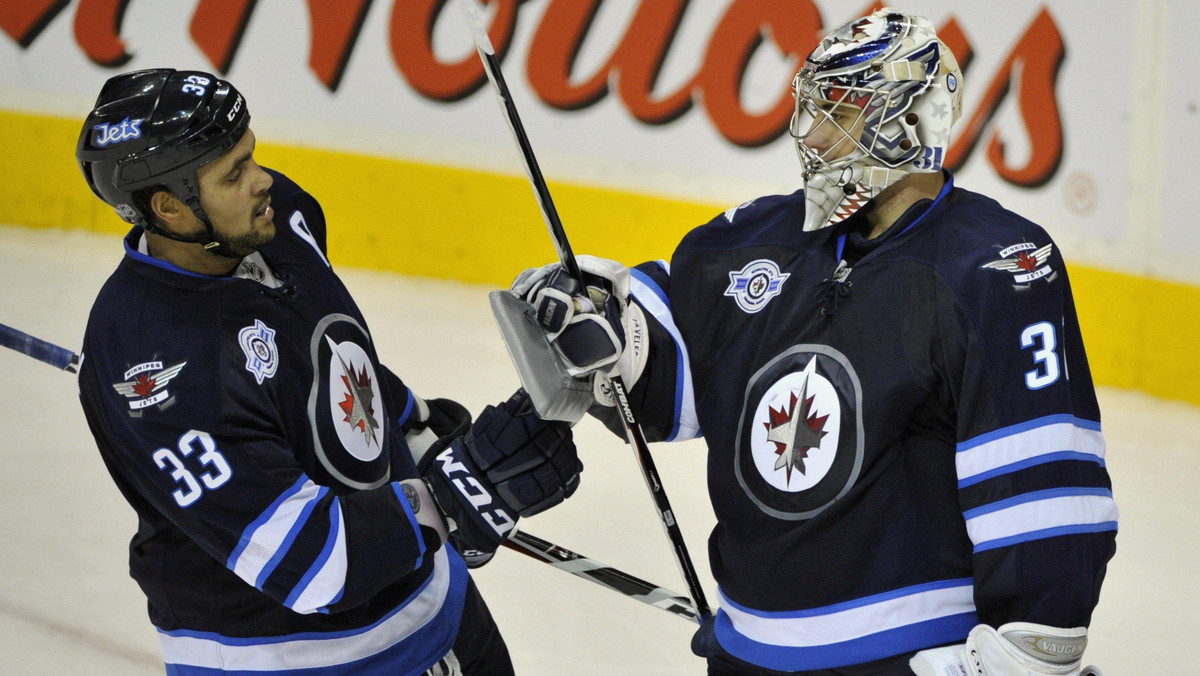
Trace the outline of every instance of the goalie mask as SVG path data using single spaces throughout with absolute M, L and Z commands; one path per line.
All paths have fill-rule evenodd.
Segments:
M 804 230 L 814 230 L 843 221 L 884 190 L 910 173 L 940 172 L 949 142 L 952 125 L 960 116 L 962 76 L 953 53 L 937 37 L 929 20 L 886 7 L 866 17 L 845 24 L 826 37 L 808 57 L 793 83 L 796 105 L 790 128 L 802 163 L 807 205 Z

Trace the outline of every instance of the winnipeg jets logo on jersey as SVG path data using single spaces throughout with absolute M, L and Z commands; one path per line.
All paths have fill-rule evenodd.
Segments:
M 278 351 L 274 341 L 275 331 L 260 320 L 256 319 L 253 325 L 245 327 L 239 331 L 238 338 L 239 344 L 246 357 L 245 369 L 255 377 L 258 384 L 262 384 L 264 380 L 274 376 L 278 367 Z
M 142 410 L 158 404 L 160 410 L 167 408 L 174 400 L 167 389 L 167 384 L 178 375 L 188 362 L 182 362 L 164 368 L 162 361 L 152 361 L 139 364 L 126 371 L 124 375 L 124 382 L 113 384 L 114 389 L 119 393 L 129 398 L 130 416 L 139 417 Z
M 1000 259 L 983 264 L 980 269 L 989 269 L 1013 274 L 1015 290 L 1027 290 L 1032 282 L 1043 278 L 1048 284 L 1057 278 L 1057 272 L 1048 264 L 1052 255 L 1053 245 L 1049 243 L 1039 247 L 1031 242 L 1022 242 L 1002 249 L 999 253 Z
M 345 485 L 359 489 L 373 488 L 385 483 L 389 478 L 390 456 L 386 437 L 388 416 L 398 414 L 387 410 L 377 365 L 372 356 L 370 337 L 358 321 L 346 315 L 332 314 L 317 324 L 310 345 L 314 377 L 309 399 L 309 413 L 313 431 L 314 451 L 323 468 Z
M 803 372 L 785 377 L 768 392 L 771 398 L 786 397 L 787 403 L 776 409 L 765 397 L 759 406 L 766 405 L 768 420 L 762 424 L 766 430 L 766 441 L 774 444 L 776 458 L 772 467 L 774 474 L 766 475 L 767 480 L 784 490 L 792 490 L 792 472 L 798 470 L 799 485 L 819 478 L 818 474 L 828 470 L 828 463 L 817 457 L 810 459 L 814 467 L 808 467 L 805 462 L 811 452 L 820 452 L 823 438 L 830 434 L 826 427 L 836 428 L 836 419 L 830 425 L 830 417 L 838 412 L 836 394 L 827 380 L 814 372 L 815 356 Z M 820 416 L 820 409 L 814 405 L 819 394 L 825 400 L 826 410 L 833 411 Z M 786 479 L 778 486 L 778 473 L 782 469 Z M 756 456 L 756 464 L 761 472 L 767 463 L 762 463 Z M 799 391 L 792 384 L 797 378 L 801 379 Z M 764 444 L 757 444 L 752 447 L 757 453 Z M 762 454 L 768 462 L 771 457 L 767 454 Z M 836 449 L 836 440 L 830 445 Z
M 735 474 L 746 495 L 764 512 L 782 520 L 810 519 L 850 489 L 857 479 L 863 460 L 863 439 L 860 404 L 862 387 L 851 365 L 841 353 L 824 345 L 797 345 L 777 356 L 753 376 L 747 390 L 735 448 Z
M 723 295 L 731 297 L 744 312 L 751 314 L 759 312 L 776 296 L 780 294 L 784 282 L 790 277 L 790 273 L 782 273 L 776 262 L 765 259 L 758 259 L 747 264 L 737 271 L 729 272 L 730 284 Z
M 755 410 L 754 421 L 761 421 L 761 430 L 752 431 L 750 441 L 755 467 L 769 484 L 783 491 L 796 492 L 808 489 L 820 482 L 828 472 L 836 455 L 839 434 L 841 407 L 834 387 L 825 377 L 816 372 L 816 358 L 814 354 L 801 372 L 787 374 L 770 386 Z
M 355 457 L 361 460 L 371 460 L 381 453 L 382 428 L 376 415 L 376 402 L 381 402 L 377 379 L 370 359 L 363 349 L 353 342 L 337 343 L 326 336 L 331 352 L 330 374 L 330 395 L 331 413 L 336 421 L 340 417 L 341 424 L 334 426 L 344 447 Z

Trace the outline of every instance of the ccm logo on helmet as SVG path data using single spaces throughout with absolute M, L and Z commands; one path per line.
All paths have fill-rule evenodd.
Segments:
M 441 470 L 484 518 L 498 535 L 503 536 L 515 527 L 515 522 L 505 510 L 494 504 L 491 495 L 479 482 L 465 465 L 454 456 L 454 448 L 452 445 L 434 458 L 441 466 Z
M 141 137 L 140 125 L 144 119 L 131 120 L 127 117 L 121 122 L 117 124 L 102 123 L 93 127 L 96 133 L 95 145 L 102 146 L 119 143 L 123 141 Z
M 239 93 L 234 104 L 230 111 L 227 115 L 227 121 L 232 122 L 236 114 L 240 111 L 242 104 L 242 97 Z

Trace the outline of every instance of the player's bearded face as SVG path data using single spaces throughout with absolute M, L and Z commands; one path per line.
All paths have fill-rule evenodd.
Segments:
M 272 240 L 276 230 L 272 220 L 274 213 L 268 192 L 273 180 L 253 159 L 255 135 L 248 129 L 242 139 L 232 149 L 197 172 L 201 205 L 213 224 L 214 238 L 226 248 L 243 256 L 251 253 Z

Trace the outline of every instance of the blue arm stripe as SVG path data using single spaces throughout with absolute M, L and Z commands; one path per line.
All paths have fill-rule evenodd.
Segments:
M 1061 497 L 1080 496 L 1102 496 L 1111 498 L 1112 494 L 1110 490 L 1098 487 L 1062 487 L 1057 488 L 1034 491 L 1017 495 L 991 503 L 967 510 L 963 512 L 964 519 L 969 519 L 986 514 L 1002 510 L 1017 505 L 1037 501 Z
M 1102 468 L 1107 467 L 1104 459 L 1092 454 L 1073 451 L 1062 451 L 1038 456 L 1009 464 L 959 481 L 958 488 L 962 489 L 998 476 L 1014 473 L 1038 465 L 1061 461 L 1072 461 L 1089 462 L 1097 464 Z
M 262 591 L 265 582 L 281 561 L 300 532 L 306 524 L 316 506 L 330 490 L 326 487 L 321 487 L 316 496 L 306 504 L 303 510 L 274 554 L 264 567 L 255 582 L 255 587 Z
M 299 597 L 328 560 L 338 540 L 340 506 L 339 499 L 335 496 L 329 507 L 330 521 L 330 527 L 326 542 L 321 552 L 305 574 L 294 587 L 292 591 L 284 602 L 285 607 L 292 608 Z M 328 613 L 327 608 L 322 608 L 319 612 Z M 343 593 L 339 591 L 337 598 Z
M 414 407 L 415 397 L 410 388 L 406 388 L 408 397 L 406 403 L 405 409 L 400 415 L 397 421 L 397 426 L 402 426 L 408 419 Z
M 982 542 L 973 548 L 973 553 L 977 554 L 981 552 L 1037 540 L 1066 535 L 1078 534 L 1095 533 L 1118 530 L 1118 524 L 1115 520 L 1091 524 L 1080 524 L 1056 527 L 1023 533 L 1004 538 Z
M 675 378 L 673 421 L 672 428 L 665 440 L 672 441 L 679 435 L 683 400 L 684 378 L 684 352 L 681 345 L 676 344 L 676 351 L 677 360 Z M 670 313 L 670 304 L 665 292 L 653 279 L 640 270 L 631 269 L 632 276 L 641 283 L 661 301 Z M 674 334 L 668 331 L 674 341 L 676 340 Z M 661 262 L 657 263 L 661 266 Z
M 226 567 L 232 570 L 243 552 L 250 542 L 254 532 L 271 518 L 282 504 L 302 489 L 308 480 L 308 476 L 302 475 L 297 482 L 283 492 L 263 513 L 244 529 L 241 537 L 237 545 L 226 560 Z
M 1059 423 L 1069 423 L 1088 430 L 1101 431 L 1101 422 L 1082 419 L 1070 414 L 1054 414 L 1016 424 L 1011 426 L 992 431 L 957 444 L 955 452 L 963 452 L 985 443 L 1033 429 Z

